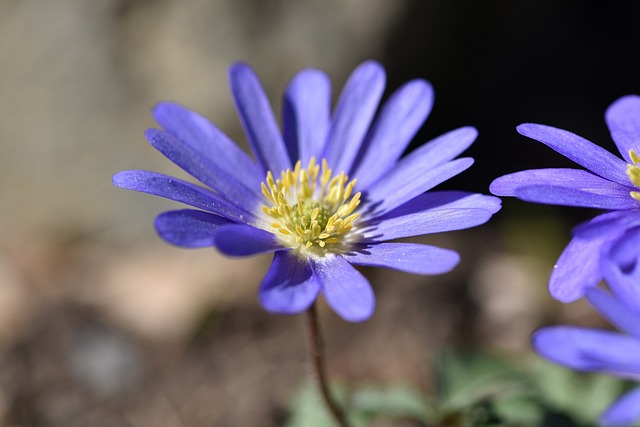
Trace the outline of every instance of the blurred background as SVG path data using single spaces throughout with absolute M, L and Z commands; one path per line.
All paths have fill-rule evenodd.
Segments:
M 110 176 L 123 169 L 147 169 L 184 177 L 183 173 L 148 145 L 142 133 L 154 124 L 148 110 L 159 100 L 175 100 L 205 115 L 241 145 L 247 147 L 227 87 L 227 67 L 238 59 L 249 62 L 259 74 L 279 115 L 284 85 L 298 69 L 320 67 L 332 77 L 336 95 L 354 66 L 371 57 L 383 63 L 388 73 L 387 95 L 408 79 L 427 78 L 437 90 L 434 111 L 410 148 L 463 124 L 477 126 L 481 135 L 468 153 L 477 160 L 472 168 L 442 187 L 486 192 L 493 177 L 526 168 L 570 165 L 562 156 L 515 133 L 516 124 L 538 122 L 571 130 L 614 151 L 603 117 L 606 106 L 622 95 L 640 92 L 639 2 L 420 0 L 48 0 L 0 0 L 0 426 L 280 426 L 287 418 L 287 403 L 307 373 L 302 319 L 268 315 L 257 306 L 256 290 L 270 258 L 225 259 L 212 249 L 190 251 L 167 246 L 155 235 L 152 224 L 155 214 L 178 206 L 168 201 L 113 188 Z M 530 356 L 529 335 L 538 326 L 551 323 L 599 324 L 582 302 L 562 307 L 547 294 L 546 285 L 553 263 L 568 240 L 570 228 L 594 212 L 531 205 L 505 199 L 503 209 L 487 226 L 418 240 L 458 250 L 463 260 L 453 273 L 438 277 L 421 277 L 388 271 L 363 269 L 374 285 L 379 302 L 375 317 L 363 324 L 348 324 L 321 306 L 331 375 L 349 382 L 404 381 L 427 392 L 434 387 L 430 362 L 444 347 L 471 346 L 516 359 Z

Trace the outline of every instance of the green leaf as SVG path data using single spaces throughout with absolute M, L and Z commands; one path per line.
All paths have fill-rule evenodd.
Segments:
M 517 395 L 519 396 L 509 396 L 505 398 L 497 399 L 493 404 L 493 408 L 496 415 L 508 425 L 520 425 L 537 426 L 541 425 L 544 417 L 544 410 L 539 401 L 529 396 Z
M 287 427 L 337 427 L 337 426 L 328 410 L 326 408 L 324 403 L 317 390 L 316 385 L 312 382 L 307 382 L 298 390 L 293 399 L 291 405 L 291 413 L 290 417 L 285 425 Z
M 434 410 L 427 402 L 422 394 L 406 385 L 396 385 L 381 387 L 363 387 L 358 389 L 351 397 L 351 407 L 352 411 L 362 416 L 371 419 L 378 417 L 383 417 L 407 419 L 411 419 L 427 423 L 433 418 Z
M 533 376 L 542 396 L 548 405 L 560 411 L 565 412 L 581 422 L 587 422 L 594 423 L 607 406 L 620 396 L 624 389 L 625 381 L 601 374 L 589 374 L 581 373 L 540 360 L 535 367 Z
M 442 354 L 437 361 L 436 372 L 438 383 L 438 393 L 442 403 L 442 410 L 453 411 L 471 407 L 476 404 L 499 395 L 516 393 L 526 389 L 526 377 L 512 368 L 500 359 L 478 352 L 457 352 L 447 351 Z

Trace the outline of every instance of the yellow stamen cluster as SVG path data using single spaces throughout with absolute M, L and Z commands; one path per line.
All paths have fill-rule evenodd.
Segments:
M 289 169 L 281 172 L 281 177 L 275 180 L 271 172 L 267 172 L 266 181 L 262 183 L 262 193 L 269 203 L 261 208 L 274 222 L 270 224 L 276 231 L 282 242 L 293 248 L 301 250 L 313 250 L 336 244 L 345 243 L 345 235 L 350 232 L 359 214 L 354 212 L 360 201 L 361 192 L 351 196 L 356 180 L 348 181 L 348 177 L 344 172 L 332 177 L 332 170 L 328 168 L 326 160 L 322 159 L 322 166 L 316 164 L 316 160 L 312 157 L 305 169 L 298 160 L 293 170 Z
M 633 164 L 628 164 L 626 172 L 631 181 L 636 187 L 640 188 L 640 167 L 638 164 L 640 161 L 640 157 L 633 151 L 635 150 L 630 150 L 629 153 L 630 158 Z M 631 197 L 640 202 L 640 192 L 636 191 L 630 192 Z

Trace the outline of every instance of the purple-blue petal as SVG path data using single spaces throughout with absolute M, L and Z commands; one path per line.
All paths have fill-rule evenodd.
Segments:
M 229 69 L 229 76 L 232 94 L 243 126 L 249 142 L 257 160 L 263 168 L 263 176 L 269 170 L 276 175 L 292 166 L 281 134 L 266 94 L 257 76 L 249 66 L 243 63 L 237 63 Z
M 320 291 L 320 282 L 314 275 L 308 260 L 300 257 L 290 251 L 276 251 L 273 261 L 259 289 L 259 299 L 262 306 L 269 312 L 280 314 L 296 314 L 304 311 L 310 307 L 316 299 Z
M 593 287 L 586 290 L 585 296 L 592 306 L 613 325 L 622 330 L 630 334 L 640 338 L 640 313 L 631 309 L 628 305 L 624 304 L 624 300 L 621 298 L 617 299 L 609 293 L 596 287 Z
M 430 112 L 433 104 L 433 89 L 429 83 L 423 80 L 414 80 L 406 84 L 395 92 L 383 106 L 371 128 L 359 155 L 360 160 L 350 174 L 358 179 L 358 188 L 366 189 L 393 167 L 426 119 Z
M 544 125 L 534 124 L 522 124 L 517 127 L 517 131 L 523 135 L 541 142 L 573 161 L 600 176 L 623 185 L 628 185 L 629 179 L 626 174 L 626 163 L 621 159 L 604 149 L 581 137 L 568 131 Z
M 264 178 L 260 170 L 248 155 L 234 142 L 207 119 L 196 113 L 176 103 L 170 102 L 160 102 L 153 107 L 152 114 L 156 121 L 168 132 L 172 134 L 191 148 L 201 157 L 214 164 L 228 174 L 235 175 L 250 187 L 259 188 L 261 182 Z
M 635 227 L 640 226 L 640 209 L 634 209 L 632 210 L 612 211 L 600 215 L 575 227 L 572 231 L 572 235 L 580 236 L 585 238 L 602 236 L 608 234 L 620 234 L 625 230 Z
M 618 149 L 623 157 L 628 163 L 632 163 L 628 153 L 632 149 L 638 154 L 640 154 L 640 97 L 636 95 L 627 95 L 615 101 L 607 110 L 605 116 L 611 135 Z
M 500 210 L 500 198 L 479 194 L 454 191 L 424 193 L 381 217 L 373 219 L 364 229 L 364 238 L 373 241 L 383 241 L 406 237 L 470 228 L 487 222 L 496 211 Z
M 330 121 L 331 99 L 331 84 L 329 78 L 324 72 L 314 69 L 308 69 L 297 73 L 287 87 L 284 95 L 283 112 L 284 136 L 290 158 L 295 162 L 298 158 L 305 167 L 313 155 L 318 162 L 322 154 L 327 137 Z
M 493 181 L 490 186 L 490 191 L 497 196 L 515 196 L 518 189 L 529 186 L 540 185 L 568 188 L 585 191 L 590 193 L 606 195 L 613 194 L 620 196 L 629 197 L 630 191 L 633 191 L 633 187 L 621 185 L 598 176 L 592 173 L 579 169 L 555 168 L 539 169 L 528 170 L 512 173 L 498 178 Z
M 312 267 L 315 275 L 321 283 L 322 292 L 327 303 L 342 319 L 352 322 L 358 322 L 366 320 L 373 314 L 375 307 L 375 297 L 369 281 L 341 256 L 328 256 L 312 260 Z
M 460 257 L 455 251 L 427 245 L 407 243 L 378 243 L 380 244 L 362 245 L 347 253 L 342 255 L 350 264 L 366 266 L 384 267 L 416 274 L 431 275 L 446 273 L 450 271 L 458 264 Z
M 411 154 L 399 162 L 386 176 L 366 191 L 365 198 L 374 208 L 377 215 L 390 211 L 414 198 L 467 169 L 474 163 L 472 158 L 462 158 L 450 161 L 426 170 L 423 165 L 424 157 Z
M 217 215 L 197 210 L 185 209 L 165 212 L 158 215 L 155 221 L 155 227 L 159 235 L 166 241 L 171 244 L 187 248 L 198 248 L 214 246 L 214 240 L 213 236 L 220 226 L 230 224 L 230 221 Z
M 282 248 L 275 235 L 267 231 L 247 225 L 235 224 L 221 226 L 214 235 L 214 242 L 216 247 L 226 255 L 240 257 L 249 256 L 264 253 L 273 252 Z
M 161 174 L 153 172 L 140 170 L 121 171 L 114 175 L 112 179 L 114 185 L 118 187 L 159 196 L 211 212 L 234 221 L 249 224 L 257 222 L 257 218 L 253 214 L 238 207 L 215 193 L 194 184 Z
M 602 274 L 600 269 L 599 260 L 601 247 L 613 237 L 607 236 L 587 238 L 576 236 L 571 239 L 554 266 L 549 283 L 549 290 L 553 298 L 566 303 L 575 301 L 583 296 L 587 288 L 594 286 L 602 279 Z
M 255 188 L 249 187 L 234 173 L 222 168 L 219 162 L 210 160 L 184 142 L 168 132 L 157 129 L 149 129 L 144 133 L 149 142 L 169 159 L 201 182 L 208 186 L 247 211 L 251 211 L 261 203 L 260 187 L 255 182 Z
M 356 68 L 347 81 L 336 106 L 328 136 L 327 145 L 323 156 L 327 161 L 330 167 L 337 173 L 349 171 L 368 130 L 385 87 L 385 73 L 381 65 L 374 61 L 367 61 Z
M 640 422 L 640 388 L 635 388 L 625 394 L 609 406 L 607 410 L 601 415 L 600 422 L 603 427 L 629 427 L 636 425 Z
M 640 340 L 630 336 L 608 331 L 569 326 L 558 326 L 544 328 L 535 332 L 532 338 L 533 347 L 542 356 L 554 362 L 576 370 L 606 372 L 625 378 L 636 377 L 640 372 L 640 361 L 637 356 L 640 352 Z
M 563 206 L 582 207 L 612 210 L 623 210 L 638 208 L 638 202 L 631 197 L 628 192 L 613 189 L 607 194 L 597 194 L 590 192 L 563 187 L 548 185 L 531 185 L 517 188 L 514 195 L 518 198 L 525 201 Z
M 636 312 L 640 321 L 640 227 L 623 232 L 622 236 L 614 240 L 603 249 L 601 258 L 600 267 L 609 287 L 616 297 L 628 307 Z

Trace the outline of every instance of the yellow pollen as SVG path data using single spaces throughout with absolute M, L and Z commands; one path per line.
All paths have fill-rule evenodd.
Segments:
M 640 157 L 631 149 L 629 152 L 629 156 L 633 164 L 627 164 L 627 175 L 633 184 L 635 186 L 640 188 L 640 167 L 638 164 L 640 161 Z M 634 200 L 640 201 L 640 192 L 636 191 L 631 191 L 630 195 Z
M 281 241 L 291 247 L 299 250 L 326 249 L 327 245 L 345 244 L 346 239 L 359 215 L 355 210 L 360 203 L 361 192 L 352 195 L 356 180 L 349 181 L 348 176 L 343 172 L 335 176 L 324 158 L 319 166 L 313 156 L 306 168 L 302 168 L 301 161 L 297 162 L 294 168 L 281 172 L 280 178 L 276 180 L 270 170 L 261 186 L 261 190 L 266 202 L 262 209 L 273 221 L 271 225 L 277 233 Z

